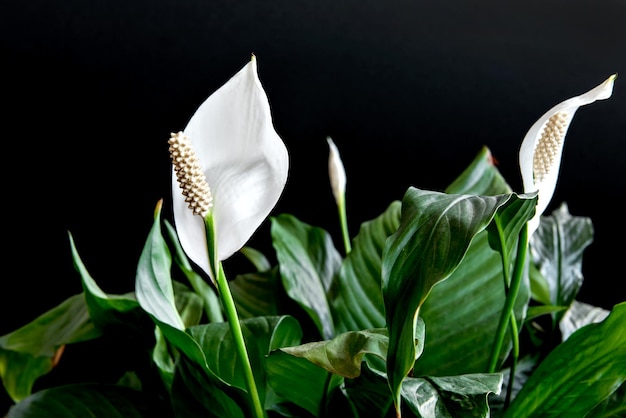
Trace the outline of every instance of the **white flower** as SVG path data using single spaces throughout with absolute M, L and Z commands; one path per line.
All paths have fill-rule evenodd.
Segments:
M 346 173 L 338 149 L 333 141 L 330 137 L 327 137 L 327 141 L 329 146 L 329 160 L 328 164 L 330 181 L 333 194 L 338 205 L 340 205 L 343 201 L 345 196 L 346 182 Z
M 521 145 L 519 155 L 519 163 L 525 193 L 538 192 L 538 201 L 534 217 L 528 222 L 529 236 L 535 231 L 539 224 L 540 217 L 550 202 L 555 191 L 560 165 L 565 136 L 574 115 L 578 108 L 596 101 L 606 99 L 611 96 L 616 73 L 598 86 L 585 93 L 562 102 L 552 108 L 539 118 L 527 133 Z
M 181 188 L 177 174 L 176 163 L 173 164 L 172 193 L 174 221 L 181 244 L 188 257 L 212 277 L 208 251 L 204 217 L 209 209 L 214 221 L 217 251 L 217 261 L 224 260 L 243 247 L 276 205 L 285 187 L 289 169 L 289 157 L 286 147 L 274 128 L 268 99 L 258 77 L 256 60 L 254 55 L 250 62 L 202 103 L 190 120 L 183 133 L 187 138 L 199 164 L 195 166 L 205 176 L 207 187 L 204 191 L 209 193 L 206 204 L 199 210 L 191 208 L 189 193 Z

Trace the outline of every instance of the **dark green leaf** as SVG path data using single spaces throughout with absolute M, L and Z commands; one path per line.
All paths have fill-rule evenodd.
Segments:
M 585 217 L 574 217 L 570 215 L 566 204 L 563 204 L 549 216 L 543 216 L 538 228 L 532 237 L 530 244 L 534 262 L 549 285 L 551 305 L 569 306 L 577 295 L 583 282 L 582 267 L 582 256 L 585 249 L 593 240 L 593 227 L 590 219 Z
M 394 394 L 396 407 L 399 405 L 400 387 L 402 380 L 413 367 L 415 361 L 414 324 L 419 309 L 435 285 L 449 277 L 461 262 L 475 236 L 487 226 L 499 208 L 510 200 L 513 195 L 486 196 L 454 195 L 409 188 L 403 199 L 401 222 L 397 232 L 388 239 L 383 256 L 383 290 L 389 335 L 389 351 L 387 359 L 387 370 L 391 388 Z
M 619 389 L 614 392 L 606 399 L 587 414 L 585 418 L 606 418 L 610 417 L 615 418 L 622 418 L 626 417 L 626 385 L 622 384 Z
M 192 291 L 185 285 L 179 282 L 172 281 L 174 292 L 175 302 L 176 308 L 186 328 L 195 325 L 199 324 L 202 318 L 203 308 L 203 301 L 201 297 Z
M 271 264 L 265 255 L 256 249 L 249 246 L 244 246 L 238 251 L 243 255 L 254 265 L 258 272 L 266 272 L 271 268 Z
M 491 196 L 501 194 L 507 194 L 512 192 L 510 187 L 500 173 L 495 165 L 495 161 L 489 149 L 484 145 L 470 164 L 453 183 L 446 188 L 445 192 L 449 194 L 460 194 L 483 195 Z
M 355 379 L 346 379 L 344 385 L 344 392 L 356 412 L 353 416 L 361 418 L 380 418 L 388 416 L 390 413 L 395 416 L 391 394 L 387 380 L 385 375 L 371 370 L 367 364 L 363 364 L 361 373 L 359 377 Z
M 382 254 L 386 239 L 397 230 L 400 220 L 400 214 L 401 202 L 395 200 L 384 213 L 375 219 L 362 224 L 359 233 L 353 241 L 352 249 L 342 264 L 339 274 L 333 287 L 333 297 L 331 301 L 335 323 L 335 329 L 337 333 L 367 329 L 380 328 L 386 325 L 382 292 L 381 276 Z
M 333 245 L 332 239 L 327 232 L 319 228 L 310 226 L 287 214 L 283 214 L 276 217 L 271 218 L 271 232 L 273 244 L 279 262 L 281 279 L 287 294 L 301 306 L 310 316 L 323 338 L 331 338 L 334 334 L 334 325 L 329 306 L 328 295 L 333 278 L 339 270 L 342 260 L 340 255 Z
M 10 333 L 0 337 L 0 376 L 5 389 L 14 402 L 20 400 L 30 395 L 34 382 L 52 369 L 56 361 L 55 356 L 60 355 L 64 345 L 89 340 L 99 337 L 101 333 L 94 325 L 89 318 L 83 293 L 71 297 L 56 307 L 43 314 L 28 324 Z
M 559 345 L 544 359 L 514 399 L 505 417 L 535 417 L 552 416 L 583 417 L 597 405 L 614 393 L 626 381 L 626 334 L 624 326 L 626 322 L 626 301 L 615 306 L 607 318 L 600 323 L 588 325 L 580 329 Z
M 265 394 L 265 358 L 273 348 L 299 344 L 302 334 L 298 323 L 291 317 L 277 317 L 261 317 L 246 319 L 240 322 L 246 345 L 248 354 L 259 392 L 259 396 L 263 399 Z M 246 385 L 240 362 L 228 323 L 213 323 L 189 328 L 189 332 L 194 340 L 198 342 L 204 353 L 209 368 L 224 381 L 230 385 L 245 389 Z
M 132 336 L 135 341 L 153 341 L 150 319 L 143 310 L 132 293 L 121 295 L 112 295 L 104 293 L 89 273 L 80 256 L 74 242 L 71 233 L 69 237 L 74 267 L 81 277 L 85 298 L 91 320 L 103 330 L 122 329 L 126 335 Z
M 491 350 L 505 297 L 501 256 L 491 249 L 488 243 L 488 231 L 483 231 L 475 237 L 462 261 L 450 277 L 434 286 L 431 293 L 420 309 L 420 314 L 426 325 L 427 333 L 425 341 L 424 354 L 415 362 L 415 376 L 448 376 L 483 372 L 487 370 Z M 529 296 L 528 283 L 522 283 L 514 309 L 519 328 L 528 304 Z M 511 346 L 510 339 L 506 338 L 500 358 L 500 363 L 506 357 Z
M 43 390 L 32 395 L 10 408 L 6 418 L 117 418 L 169 417 L 173 417 L 169 404 L 153 396 L 122 386 L 95 384 L 87 384 L 81 385 L 75 384 Z
M 202 276 L 193 269 L 181 245 L 174 227 L 166 220 L 164 220 L 167 232 L 174 249 L 174 259 L 177 265 L 183 273 L 196 293 L 202 298 L 204 311 L 207 313 L 208 320 L 212 322 L 220 322 L 224 320 L 221 308 L 221 304 L 219 300 L 215 286 L 209 285 Z
M 277 350 L 270 353 L 266 362 L 268 383 L 278 396 L 304 409 L 316 417 L 324 416 L 323 412 L 331 394 L 343 381 L 342 377 L 329 373 L 324 369 L 315 365 L 306 359 L 293 356 L 281 350 Z
M 240 318 L 250 318 L 258 316 L 271 316 L 279 314 L 279 292 L 281 283 L 275 269 L 267 271 L 243 274 L 237 276 L 229 282 L 230 289 L 237 308 Z
M 172 384 L 171 395 L 173 408 L 177 417 L 192 418 L 242 418 L 253 415 L 244 413 L 249 404 L 246 392 L 234 387 L 230 387 L 209 374 L 196 361 L 189 361 L 188 357 L 182 355 L 177 362 Z
M 419 416 L 424 417 L 440 418 L 489 417 L 490 410 L 487 400 L 488 395 L 492 393 L 499 394 L 503 380 L 502 374 L 497 373 L 493 374 L 473 374 L 445 377 L 407 378 L 402 384 L 401 393 L 406 405 Z

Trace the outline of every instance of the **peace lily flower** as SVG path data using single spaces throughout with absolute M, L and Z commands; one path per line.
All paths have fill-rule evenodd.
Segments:
M 170 138 L 173 167 L 172 185 L 173 215 L 180 242 L 188 257 L 214 279 L 214 263 L 225 260 L 246 243 L 275 206 L 285 186 L 289 168 L 289 159 L 286 147 L 274 128 L 268 99 L 258 77 L 256 59 L 253 55 L 251 61 L 201 104 L 183 131 Z M 204 218 L 211 215 L 214 226 L 215 248 L 208 249 Z M 188 158 L 191 149 L 197 158 L 194 162 L 187 161 L 190 177 L 180 176 L 178 162 Z M 209 260 L 209 250 L 216 251 L 216 260 Z
M 173 171 L 172 192 L 174 220 L 181 245 L 189 257 L 212 278 L 217 287 L 240 361 L 255 417 L 263 418 L 265 413 L 256 384 L 236 308 L 221 262 L 243 247 L 277 203 L 286 183 L 289 165 L 286 147 L 274 129 L 268 100 L 258 77 L 255 56 L 250 62 L 203 103 L 194 114 L 183 132 L 173 133 L 169 141 Z
M 332 192 L 336 201 L 338 209 L 342 231 L 342 235 L 346 252 L 349 253 L 351 249 L 351 245 L 348 232 L 345 201 L 346 179 L 346 175 L 343 163 L 340 156 L 338 149 L 331 137 L 327 137 L 327 141 L 329 146 L 329 160 L 328 164 L 329 172 L 329 176 Z
M 528 223 L 528 232 L 529 236 L 535 231 L 539 224 L 540 218 L 551 200 L 555 190 L 557 182 L 565 136 L 575 113 L 579 107 L 601 100 L 609 98 L 612 93 L 614 81 L 617 75 L 613 74 L 600 85 L 581 95 L 571 98 L 556 105 L 539 118 L 527 133 L 521 145 L 519 155 L 519 164 L 525 193 L 538 192 L 538 201 L 534 217 Z

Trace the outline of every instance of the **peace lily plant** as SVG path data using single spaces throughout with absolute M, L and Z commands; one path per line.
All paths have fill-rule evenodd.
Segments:
M 620 416 L 625 413 L 626 345 L 626 303 L 616 304 L 610 312 L 575 300 L 582 283 L 582 253 L 594 238 L 591 219 L 570 215 L 564 203 L 550 215 L 544 213 L 554 194 L 567 129 L 578 108 L 611 97 L 615 75 L 587 92 L 558 104 L 538 119 L 521 143 L 519 158 L 524 193 L 515 193 L 497 170 L 486 146 L 443 192 L 411 188 L 377 217 L 362 224 L 356 236 L 348 235 L 346 203 L 346 173 L 337 146 L 329 136 L 329 178 L 340 221 L 343 250 L 336 250 L 330 233 L 287 214 L 271 214 L 288 181 L 289 152 L 273 127 L 269 103 L 257 73 L 255 57 L 199 107 L 183 131 L 172 133 L 168 143 L 172 164 L 172 202 L 159 201 L 136 271 L 135 291 L 127 294 L 108 294 L 99 288 L 83 263 L 70 233 L 71 254 L 84 290 L 28 324 L 0 338 L 0 378 L 13 403 L 5 417 L 340 417 L 541 417 L 545 416 L 592 417 Z M 96 359 L 117 365 L 114 377 L 46 384 L 45 377 L 68 356 L 65 346 L 104 339 L 121 343 L 128 358 Z M 265 221 L 269 222 L 273 254 L 264 254 L 247 243 Z M 248 260 L 249 271 L 229 271 L 222 263 L 238 252 Z M 173 220 L 162 217 L 162 204 L 172 205 Z

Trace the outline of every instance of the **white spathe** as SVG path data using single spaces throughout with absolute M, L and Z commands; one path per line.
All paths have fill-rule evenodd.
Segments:
M 347 180 L 344 166 L 337 147 L 331 137 L 327 137 L 327 141 L 329 146 L 329 175 L 332 191 L 338 205 L 343 202 L 345 193 Z
M 557 182 L 565 136 L 575 112 L 582 106 L 601 100 L 609 98 L 612 94 L 616 74 L 613 74 L 601 84 L 581 95 L 573 97 L 558 104 L 549 110 L 532 125 L 521 144 L 519 155 L 519 164 L 525 193 L 538 192 L 538 201 L 534 217 L 528 222 L 529 236 L 535 231 L 539 224 L 540 218 L 553 197 Z M 555 123 L 557 127 L 553 135 L 559 136 L 553 141 L 546 147 L 539 143 L 544 134 L 544 130 L 554 128 Z M 549 163 L 542 168 L 540 173 L 535 170 L 535 158 Z M 551 155 L 535 155 L 536 152 Z
M 212 212 L 216 233 L 218 261 L 224 260 L 243 247 L 276 205 L 285 187 L 289 169 L 289 157 L 286 147 L 274 128 L 267 96 L 258 77 L 256 57 L 252 56 L 251 61 L 200 105 L 184 130 L 184 134 L 189 138 L 199 160 L 213 197 Z M 189 209 L 173 171 L 172 176 L 172 195 L 175 226 L 182 246 L 188 257 L 212 277 L 207 250 L 207 242 L 204 220 Z

